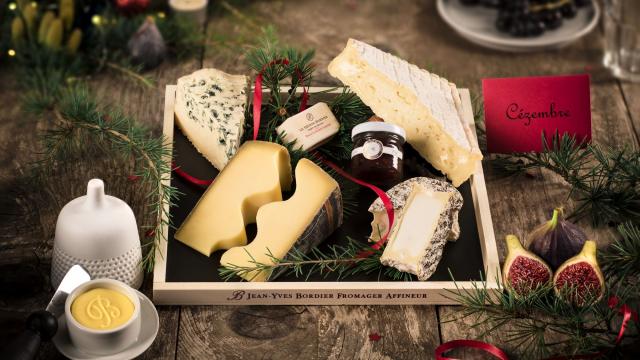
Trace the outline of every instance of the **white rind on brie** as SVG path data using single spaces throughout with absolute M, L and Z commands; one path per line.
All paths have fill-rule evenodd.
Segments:
M 248 85 L 248 78 L 243 75 L 231 75 L 215 69 L 201 69 L 189 75 L 179 78 L 177 83 L 175 112 L 178 125 L 194 146 L 209 162 L 219 170 L 223 169 L 231 158 L 237 151 L 241 143 L 243 132 L 245 107 L 247 102 L 246 90 Z
M 446 174 L 455 186 L 459 186 L 475 172 L 478 162 L 482 157 L 470 128 L 463 119 L 460 96 L 454 85 L 445 79 L 421 69 L 416 66 L 367 44 L 350 38 L 346 47 L 329 65 L 328 72 L 351 88 L 374 113 L 389 122 L 403 127 L 407 134 L 407 141 L 428 161 L 436 168 Z

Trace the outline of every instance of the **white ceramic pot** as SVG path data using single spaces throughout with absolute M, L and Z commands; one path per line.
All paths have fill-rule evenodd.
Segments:
M 139 297 L 133 289 L 121 282 L 109 279 L 98 279 L 90 281 L 79 286 L 70 293 L 65 302 L 65 319 L 71 341 L 76 348 L 89 354 L 102 355 L 114 354 L 128 347 L 137 341 L 141 328 L 140 302 Z M 134 305 L 134 309 L 133 313 L 127 322 L 113 329 L 105 330 L 98 330 L 89 328 L 79 323 L 73 316 L 71 310 L 71 306 L 76 298 L 80 295 L 94 288 L 104 288 L 117 291 L 128 297 Z M 112 311 L 113 309 L 103 307 L 95 309 L 95 311 Z
M 103 181 L 99 179 L 91 179 L 87 186 L 87 195 L 75 199 L 64 206 L 59 215 L 57 220 L 52 261 L 51 282 L 56 289 L 70 267 L 76 264 L 83 266 L 90 274 L 92 279 L 103 278 L 109 278 L 121 281 L 134 288 L 139 288 L 143 279 L 142 269 L 140 263 L 142 257 L 137 225 L 133 211 L 125 202 L 113 196 L 105 195 Z

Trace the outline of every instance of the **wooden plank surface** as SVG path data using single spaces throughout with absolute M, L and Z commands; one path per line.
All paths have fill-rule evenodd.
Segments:
M 91 86 L 105 101 L 115 104 L 150 127 L 158 135 L 161 131 L 164 85 L 202 66 L 219 68 L 232 72 L 248 72 L 241 51 L 248 44 L 254 44 L 260 26 L 273 23 L 281 42 L 305 49 L 315 48 L 317 72 L 315 86 L 337 84 L 326 72 L 326 64 L 342 49 L 348 37 L 355 37 L 385 49 L 444 76 L 479 96 L 482 77 L 578 73 L 587 70 L 592 74 L 593 141 L 602 144 L 639 146 L 640 124 L 640 85 L 615 81 L 600 66 L 602 36 L 597 32 L 563 50 L 517 55 L 494 52 L 469 44 L 452 32 L 437 16 L 433 0 L 369 1 L 341 0 L 330 3 L 308 0 L 292 2 L 241 2 L 247 5 L 221 9 L 208 19 L 207 34 L 210 45 L 202 58 L 178 64 L 166 63 L 152 73 L 158 80 L 157 89 L 142 89 L 137 85 L 109 75 L 97 76 Z M 477 337 L 480 330 L 472 329 L 473 319 L 437 324 L 456 316 L 458 307 L 448 306 L 326 306 L 242 307 L 199 306 L 195 307 L 159 307 L 162 329 L 154 345 L 142 357 L 158 359 L 186 358 L 353 359 L 395 359 L 432 358 L 435 346 L 442 341 Z M 60 182 L 74 181 L 71 193 L 56 194 L 54 204 L 32 203 L 22 171 L 37 147 L 35 132 L 46 128 L 48 120 L 24 116 L 15 100 L 19 96 L 13 74 L 1 69 L 0 77 L 0 158 L 0 206 L 0 265 L 19 269 L 30 285 L 16 294 L 0 296 L 0 346 L 7 342 L 12 332 L 29 311 L 44 306 L 51 294 L 48 282 L 50 239 L 57 210 L 74 195 L 82 193 L 85 179 L 73 173 L 61 174 Z M 502 240 L 507 233 L 522 235 L 548 217 L 552 207 L 558 204 L 573 205 L 565 199 L 568 186 L 548 172 L 534 171 L 531 177 L 503 178 L 491 171 L 489 161 L 484 161 L 490 203 L 500 255 L 504 257 Z M 127 184 L 113 188 L 134 205 L 136 215 L 144 218 L 142 203 L 135 199 Z M 588 234 L 603 244 L 611 237 L 611 229 L 588 229 Z M 60 358 L 50 344 L 41 352 L 41 358 Z M 479 353 L 459 352 L 451 355 L 467 358 L 482 358 Z M 505 346 L 503 335 L 493 334 L 492 339 L 500 346 Z M 373 332 L 381 336 L 377 342 L 368 338 Z

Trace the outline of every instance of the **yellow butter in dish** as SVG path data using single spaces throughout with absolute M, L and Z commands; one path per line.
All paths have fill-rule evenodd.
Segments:
M 73 302 L 71 306 L 71 314 L 76 321 L 85 327 L 96 330 L 107 330 L 114 329 L 126 323 L 132 316 L 134 312 L 134 305 L 127 296 L 116 290 L 104 288 L 94 288 L 78 296 Z

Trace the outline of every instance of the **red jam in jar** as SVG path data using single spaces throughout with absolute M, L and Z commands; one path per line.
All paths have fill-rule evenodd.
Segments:
M 352 139 L 354 143 L 354 148 L 351 155 L 351 170 L 353 175 L 359 179 L 385 188 L 389 188 L 403 180 L 403 145 L 405 142 L 406 134 L 403 128 L 389 123 L 374 121 L 370 121 L 355 126 L 352 131 Z

